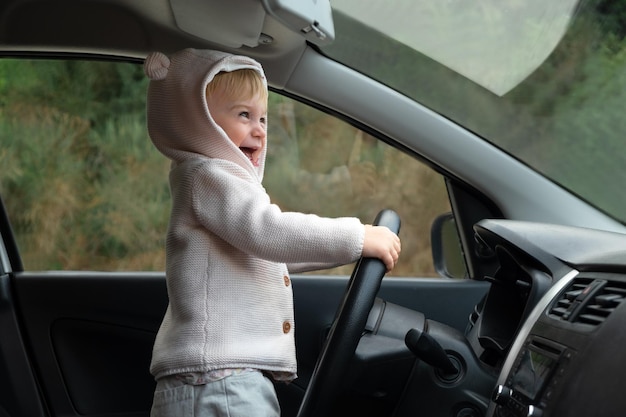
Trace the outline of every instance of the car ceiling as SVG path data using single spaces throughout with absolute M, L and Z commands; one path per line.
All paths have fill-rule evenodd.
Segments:
M 15 54 L 46 50 L 52 54 L 63 53 L 98 54 L 130 58 L 142 59 L 149 53 L 156 50 L 169 53 L 188 47 L 218 49 L 250 56 L 259 60 L 265 67 L 270 84 L 280 87 L 285 83 L 307 44 L 305 35 L 285 26 L 264 5 L 268 1 L 254 0 L 231 0 L 226 2 L 219 0 L 49 0 L 10 0 L 0 3 L 0 48 L 6 53 Z M 197 9 L 204 13 L 191 13 Z

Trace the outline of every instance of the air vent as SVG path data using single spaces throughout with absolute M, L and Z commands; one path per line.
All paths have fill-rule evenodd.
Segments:
M 548 315 L 564 320 L 568 320 L 571 316 L 572 312 L 580 305 L 580 300 L 589 292 L 590 284 L 594 282 L 592 279 L 576 279 L 572 285 L 561 295 L 550 311 Z
M 582 323 L 596 326 L 604 322 L 610 314 L 626 297 L 626 283 L 601 280 L 595 280 L 582 278 L 575 280 L 571 286 L 563 293 L 550 310 L 549 315 L 555 318 L 576 323 Z
M 579 315 L 575 318 L 574 322 L 579 322 L 594 325 L 598 325 L 605 321 L 612 311 L 614 311 L 626 297 L 626 287 L 623 283 L 607 282 L 601 289 L 591 296 L 589 301 L 584 307 Z

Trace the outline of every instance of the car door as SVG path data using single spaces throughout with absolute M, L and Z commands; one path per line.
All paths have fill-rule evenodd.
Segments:
M 0 177 L 1 210 L 0 285 L 0 416 L 148 416 L 155 382 L 149 372 L 152 344 L 167 305 L 163 245 L 169 209 L 168 161 L 153 149 L 145 131 L 144 100 L 146 86 L 139 63 L 12 59 L 1 62 L 12 76 L 1 86 L 6 103 L 0 115 L 3 171 Z M 471 280 L 442 278 L 435 269 L 431 254 L 430 227 L 439 214 L 451 211 L 444 177 L 423 163 L 382 140 L 375 131 L 365 131 L 320 110 L 273 92 L 270 97 L 268 161 L 264 183 L 273 201 L 284 210 L 311 212 L 326 216 L 355 216 L 370 223 L 380 209 L 391 208 L 401 215 L 403 250 L 400 263 L 384 280 L 378 297 L 464 331 L 473 308 L 486 291 L 485 283 Z M 296 337 L 300 377 L 291 385 L 276 385 L 284 416 L 295 416 L 321 348 L 336 313 L 354 264 L 334 269 L 293 276 L 297 328 Z

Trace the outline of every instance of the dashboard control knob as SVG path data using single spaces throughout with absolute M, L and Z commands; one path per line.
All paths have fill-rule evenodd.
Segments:
M 501 405 L 505 405 L 512 396 L 513 391 L 509 388 L 503 385 L 498 385 L 494 390 L 492 396 L 492 400 L 497 404 Z
M 420 330 L 416 328 L 412 328 L 407 333 L 405 337 L 405 343 L 408 348 L 417 358 L 447 374 L 446 379 L 453 380 L 457 378 L 461 371 L 455 366 L 455 362 L 451 360 L 447 353 L 435 339 L 425 331 Z
M 543 415 L 543 411 L 539 408 L 532 405 L 529 405 L 527 409 L 527 412 L 526 417 L 542 417 Z

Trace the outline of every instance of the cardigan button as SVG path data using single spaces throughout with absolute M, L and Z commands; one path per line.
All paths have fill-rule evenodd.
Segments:
M 287 321 L 286 320 L 283 324 L 283 331 L 286 335 L 291 329 L 291 324 Z
M 285 286 L 289 286 L 290 284 L 290 280 L 289 276 L 286 275 L 282 278 L 284 278 L 284 282 Z

